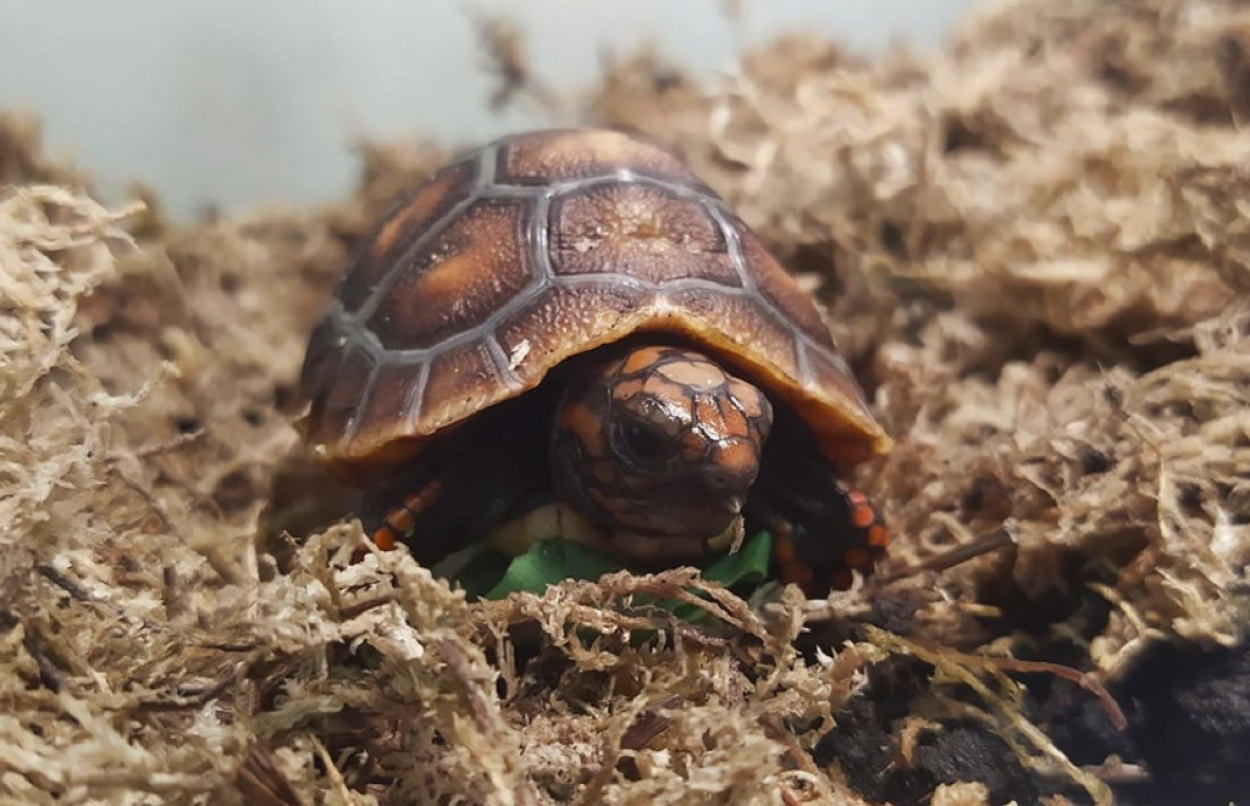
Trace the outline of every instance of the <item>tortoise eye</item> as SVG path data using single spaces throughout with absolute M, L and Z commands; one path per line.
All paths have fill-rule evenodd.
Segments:
M 652 464 L 665 460 L 670 452 L 670 446 L 668 440 L 651 428 L 645 425 L 637 423 L 629 423 L 624 426 L 622 434 L 625 450 L 634 458 L 645 464 Z

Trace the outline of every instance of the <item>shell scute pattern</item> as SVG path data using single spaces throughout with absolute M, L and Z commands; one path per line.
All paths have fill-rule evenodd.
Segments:
M 474 172 L 472 162 L 463 161 L 442 169 L 398 203 L 375 233 L 344 279 L 339 291 L 340 300 L 346 310 L 359 311 L 368 298 L 375 295 L 378 286 L 390 276 L 397 264 L 418 238 L 428 240 L 437 235 L 438 225 L 450 223 L 454 218 L 453 211 L 467 202 L 472 194 Z
M 807 416 L 819 412 L 829 433 L 821 437 L 854 461 L 880 451 L 889 442 L 870 414 L 817 309 L 722 200 L 667 151 L 615 132 L 570 130 L 519 135 L 490 144 L 440 172 L 391 211 L 349 269 L 325 322 L 313 332 L 300 389 L 310 408 L 300 427 L 332 469 L 348 477 L 408 459 L 429 435 L 537 385 L 552 367 L 573 355 L 646 329 L 687 336 L 752 372 Z
M 362 326 L 377 336 L 383 350 L 397 352 L 418 350 L 435 351 L 450 338 L 480 327 L 500 308 L 540 282 L 522 234 L 527 212 L 520 200 L 484 200 L 468 207 L 433 239 L 408 253 L 395 268 L 393 279 L 372 303 L 370 312 L 363 318 Z
M 692 199 L 683 199 L 660 188 L 639 184 L 608 184 L 590 188 L 586 193 L 570 193 L 556 199 L 552 207 L 551 234 L 549 240 L 552 265 L 559 275 L 606 274 L 628 265 L 633 273 L 657 284 L 684 278 L 698 278 L 733 287 L 741 287 L 742 281 L 726 245 L 724 234 L 702 204 Z
M 560 184 L 608 177 L 627 178 L 633 173 L 664 182 L 688 187 L 709 195 L 712 191 L 672 154 L 637 137 L 611 131 L 570 129 L 562 131 L 544 131 L 523 133 L 509 138 L 506 147 L 497 150 L 494 162 L 496 183 L 500 185 L 543 186 L 558 190 Z

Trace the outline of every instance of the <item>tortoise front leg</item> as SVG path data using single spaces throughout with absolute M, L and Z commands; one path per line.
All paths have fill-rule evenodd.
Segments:
M 503 429 L 484 424 L 418 457 L 414 463 L 365 493 L 361 511 L 362 526 L 379 548 L 390 549 L 402 542 L 409 546 L 415 559 L 430 568 L 446 556 L 484 538 L 493 528 L 528 511 L 549 497 L 551 486 L 542 445 L 525 432 L 535 429 L 517 429 L 512 422 Z
M 752 494 L 744 510 L 749 530 L 769 529 L 774 535 L 774 560 L 778 577 L 784 582 L 797 584 L 810 596 L 825 596 L 830 589 L 846 589 L 851 583 L 853 569 L 867 575 L 884 556 L 891 537 L 879 511 L 860 490 L 854 489 L 839 477 L 837 469 L 815 451 L 811 442 L 800 439 L 800 434 L 783 431 L 766 447 L 765 457 Z
M 434 480 L 406 496 L 398 506 L 385 511 L 381 525 L 372 531 L 372 540 L 379 549 L 392 550 L 402 541 L 410 540 L 414 535 L 417 522 L 425 511 L 436 501 L 443 491 L 443 485 L 439 480 Z

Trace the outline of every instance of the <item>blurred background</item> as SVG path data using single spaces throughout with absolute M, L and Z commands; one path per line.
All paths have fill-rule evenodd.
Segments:
M 0 0 L 0 109 L 31 111 L 42 119 L 46 145 L 54 155 L 68 154 L 94 177 L 106 201 L 115 200 L 136 178 L 158 191 L 173 216 L 192 217 L 210 205 L 228 210 L 274 202 L 301 204 L 329 201 L 353 189 L 359 165 L 352 147 L 358 138 L 424 134 L 455 141 L 476 141 L 547 121 L 536 110 L 515 106 L 493 113 L 488 102 L 497 82 L 482 44 L 481 21 L 506 16 L 524 37 L 525 52 L 536 78 L 559 92 L 594 84 L 605 52 L 623 56 L 650 41 L 665 59 L 703 79 L 732 68 L 737 51 L 790 30 L 816 31 L 864 54 L 901 42 L 921 51 L 936 47 L 969 8 L 973 0 L 467 0 L 216 0 L 206 3 L 136 0 Z

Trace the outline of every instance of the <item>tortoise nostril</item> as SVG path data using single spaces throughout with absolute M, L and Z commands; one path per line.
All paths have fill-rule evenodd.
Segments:
M 736 479 L 734 475 L 722 470 L 710 470 L 705 475 L 705 481 L 710 489 L 717 492 L 722 492 L 730 489 L 736 487 Z

